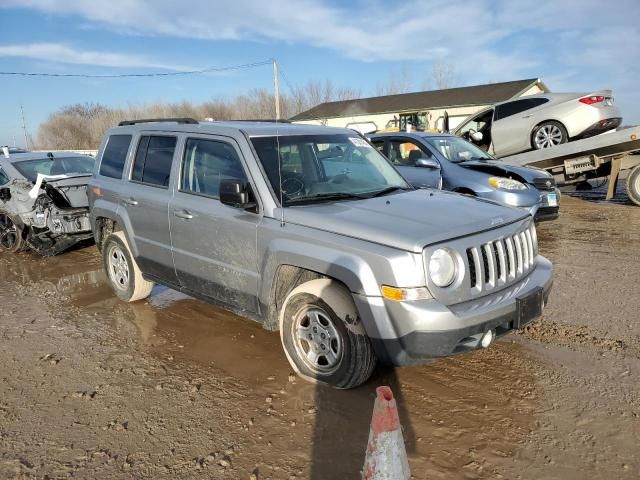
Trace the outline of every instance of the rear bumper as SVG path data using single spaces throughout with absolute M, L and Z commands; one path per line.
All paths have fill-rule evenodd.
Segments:
M 573 137 L 573 139 L 582 139 L 597 135 L 616 128 L 620 126 L 622 119 L 621 117 L 614 117 L 600 120 L 597 122 L 591 125 L 584 130 Z
M 450 306 L 445 306 L 434 300 L 407 302 L 395 302 L 376 297 L 353 295 L 368 335 L 371 339 L 378 357 L 382 362 L 400 366 L 421 364 L 435 358 L 448 356 L 480 348 L 480 337 L 491 329 L 499 337 L 521 326 L 518 322 L 517 299 L 524 297 L 541 288 L 545 304 L 549 296 L 553 280 L 553 268 L 550 262 L 539 255 L 536 260 L 536 268 L 520 282 L 508 288 L 477 299 Z

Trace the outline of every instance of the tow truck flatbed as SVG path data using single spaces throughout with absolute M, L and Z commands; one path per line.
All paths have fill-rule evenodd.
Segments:
M 550 169 L 557 166 L 564 165 L 565 160 L 573 159 L 577 157 L 594 155 L 600 158 L 622 156 L 635 151 L 640 151 L 640 126 L 633 126 L 620 129 L 584 139 L 570 142 L 550 148 L 530 151 L 501 158 L 511 164 L 526 166 L 533 166 L 544 169 Z
M 612 199 L 621 169 L 630 169 L 626 184 L 627 194 L 632 201 L 640 206 L 640 155 L 627 156 L 623 165 L 622 158 L 633 152 L 640 152 L 640 126 L 632 126 L 623 128 L 585 139 L 571 142 L 540 150 L 535 150 L 500 158 L 506 162 L 516 165 L 537 167 L 548 171 L 554 175 L 559 186 L 563 186 L 575 184 L 585 184 L 588 180 L 608 177 L 609 184 L 607 199 Z

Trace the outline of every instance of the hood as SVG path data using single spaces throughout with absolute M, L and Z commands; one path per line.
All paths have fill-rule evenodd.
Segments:
M 57 206 L 61 208 L 77 208 L 88 207 L 87 186 L 92 175 L 81 175 L 83 176 L 68 177 L 57 179 L 45 179 L 42 186 L 45 191 L 52 199 Z
M 526 211 L 502 206 L 493 202 L 452 193 L 426 189 L 412 191 L 363 200 L 352 200 L 312 205 L 287 207 L 284 214 L 286 223 L 292 223 L 372 242 L 407 251 L 419 253 L 426 246 L 496 228 L 525 218 L 530 215 Z
M 551 179 L 552 175 L 545 171 L 534 167 L 529 167 L 512 165 L 501 161 L 493 160 L 470 160 L 461 163 L 457 163 L 458 166 L 489 174 L 490 175 L 508 177 L 510 173 L 513 176 L 517 176 L 524 180 L 528 183 L 532 183 L 533 179 L 538 178 L 547 178 Z

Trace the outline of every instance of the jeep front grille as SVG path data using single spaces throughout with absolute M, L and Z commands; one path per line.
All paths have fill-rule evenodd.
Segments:
M 535 227 L 532 223 L 529 227 L 513 235 L 503 238 L 467 248 L 466 252 L 467 264 L 469 271 L 469 285 L 474 296 L 514 283 L 528 274 L 533 267 L 538 248 Z

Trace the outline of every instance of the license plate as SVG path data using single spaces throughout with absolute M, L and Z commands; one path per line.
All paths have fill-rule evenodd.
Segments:
M 557 194 L 553 193 L 555 194 L 547 194 L 547 202 L 549 206 L 554 207 L 558 205 L 557 196 Z
M 525 297 L 518 298 L 516 299 L 517 311 L 517 317 L 515 321 L 515 328 L 521 328 L 542 315 L 543 305 L 543 289 L 539 287 L 530 294 Z

